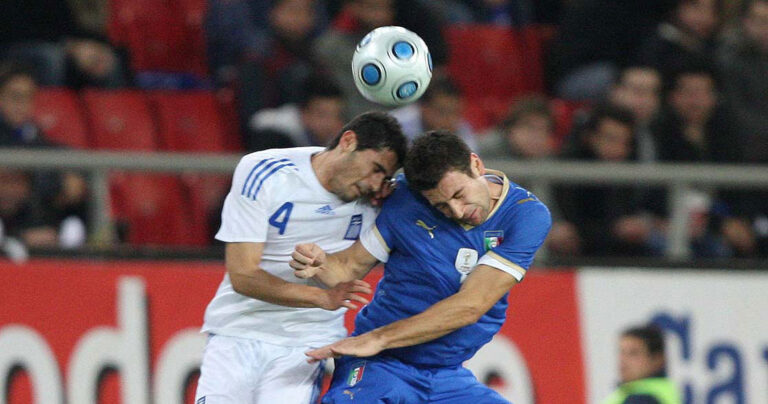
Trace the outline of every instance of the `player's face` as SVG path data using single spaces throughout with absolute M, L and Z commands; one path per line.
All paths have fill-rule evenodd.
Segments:
M 648 377 L 659 371 L 663 366 L 663 359 L 661 355 L 651 355 L 645 343 L 639 338 L 632 336 L 623 336 L 620 340 L 620 356 L 619 354 L 620 374 L 622 383 L 628 382 Z
M 460 223 L 475 226 L 482 224 L 489 216 L 491 209 L 491 197 L 487 182 L 482 175 L 485 171 L 477 155 L 472 155 L 471 175 L 466 173 L 454 170 L 447 172 L 438 183 L 436 188 L 422 192 L 423 196 L 437 209 L 446 216 Z
M 330 184 L 332 192 L 345 202 L 349 202 L 359 198 L 370 199 L 382 188 L 384 182 L 390 179 L 396 170 L 397 157 L 395 153 L 389 149 L 379 150 L 367 149 L 360 151 L 351 151 L 344 158 L 339 170 L 331 180 Z

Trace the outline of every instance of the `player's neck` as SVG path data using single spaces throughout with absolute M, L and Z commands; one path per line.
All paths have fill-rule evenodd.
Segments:
M 503 184 L 498 184 L 492 181 L 485 179 L 488 186 L 490 197 L 490 211 L 492 211 L 498 202 L 500 198 L 503 191 Z
M 325 150 L 314 154 L 311 157 L 311 166 L 319 182 L 327 191 L 331 192 L 330 183 L 333 174 L 333 166 L 334 168 L 332 151 Z

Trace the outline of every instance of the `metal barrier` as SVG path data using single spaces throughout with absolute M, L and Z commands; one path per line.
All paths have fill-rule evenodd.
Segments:
M 549 161 L 533 162 L 520 162 L 505 160 L 486 160 L 484 165 L 504 172 L 514 181 L 521 181 L 531 184 L 530 188 L 542 200 L 553 206 L 552 193 L 552 184 L 572 184 L 653 185 L 665 187 L 668 192 L 670 220 L 667 256 L 674 259 L 684 259 L 690 256 L 687 228 L 688 213 L 683 200 L 692 187 L 719 188 L 768 188 L 768 166 L 694 164 L 596 163 Z M 165 172 L 172 173 L 232 173 L 241 155 L 227 155 L 175 153 L 151 153 L 61 150 L 0 149 L 0 167 L 40 170 L 45 169 L 75 169 L 89 173 L 90 189 L 93 201 L 91 215 L 92 231 L 108 228 L 110 224 L 108 174 L 113 171 Z

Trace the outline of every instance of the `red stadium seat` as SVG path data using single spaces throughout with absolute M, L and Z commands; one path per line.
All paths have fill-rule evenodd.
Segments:
M 206 75 L 205 50 L 202 27 L 203 16 L 205 4 L 198 4 L 189 0 L 181 4 L 155 0 L 113 0 L 110 5 L 110 18 L 108 32 L 113 42 L 127 47 L 131 55 L 132 68 L 137 71 L 157 71 L 193 73 L 202 76 Z
M 129 90 L 111 91 L 87 90 L 81 94 L 86 106 L 88 120 L 92 129 L 94 138 L 93 144 L 96 148 L 105 149 L 134 150 L 157 150 L 157 144 L 155 136 L 156 129 L 149 110 L 145 95 L 141 92 Z
M 88 132 L 77 94 L 72 90 L 60 88 L 45 88 L 38 92 L 35 101 L 35 119 L 43 131 L 47 139 L 59 144 L 77 148 L 88 148 L 90 144 L 88 136 Z
M 528 92 L 543 93 L 545 90 L 544 73 L 544 61 L 548 47 L 556 32 L 556 27 L 549 25 L 530 25 L 523 28 L 520 33 L 523 39 L 525 56 L 526 84 L 526 89 Z
M 200 245 L 200 241 L 196 235 L 197 230 L 189 206 L 189 200 L 180 181 L 177 177 L 170 176 L 135 174 L 118 174 L 111 177 L 111 190 L 113 215 L 116 220 L 126 226 L 126 239 L 130 244 L 151 245 Z
M 550 107 L 555 119 L 555 142 L 558 149 L 562 146 L 563 142 L 569 134 L 573 128 L 575 118 L 579 112 L 589 108 L 588 104 L 584 102 L 577 102 L 559 99 L 552 99 L 550 102 Z
M 213 93 L 206 91 L 186 91 L 182 92 L 168 91 L 151 92 L 149 97 L 158 114 L 159 132 L 159 137 L 162 149 L 172 151 L 197 152 L 223 152 L 227 150 L 224 128 L 220 114 L 218 101 Z
M 509 29 L 499 27 L 482 25 L 460 25 L 448 27 L 445 31 L 445 37 L 449 47 L 448 71 L 456 81 L 465 96 L 471 99 L 494 97 L 502 99 L 509 99 L 526 91 L 524 57 L 522 49 L 521 38 Z
M 230 89 L 222 89 L 217 91 L 217 99 L 219 103 L 219 109 L 223 124 L 227 151 L 234 152 L 240 152 L 244 150 L 243 142 L 240 127 L 239 118 L 237 110 L 238 106 L 234 95 L 234 91 Z
M 212 230 L 210 220 L 214 216 L 220 217 L 223 200 L 229 190 L 231 183 L 231 177 L 228 175 L 183 175 L 182 181 L 188 193 L 190 201 L 190 210 L 192 214 L 192 222 L 190 238 L 197 245 L 202 245 L 209 244 L 212 240 L 212 233 L 219 229 L 213 228 Z

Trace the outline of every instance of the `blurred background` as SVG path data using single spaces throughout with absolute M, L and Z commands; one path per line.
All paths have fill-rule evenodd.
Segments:
M 538 273 L 526 288 L 542 288 L 544 295 L 514 294 L 503 343 L 514 347 L 505 365 L 491 366 L 494 355 L 477 367 L 480 378 L 508 390 L 517 403 L 600 402 L 618 382 L 615 341 L 622 329 L 637 323 L 657 322 L 672 341 L 671 371 L 688 403 L 768 403 L 768 311 L 768 93 L 768 0 L 3 0 L 0 4 L 0 257 L 3 291 L 0 295 L 0 347 L 29 347 L 16 355 L 0 353 L 1 402 L 57 402 L 59 396 L 72 403 L 96 395 L 101 402 L 186 402 L 196 361 L 167 361 L 186 370 L 164 397 L 158 380 L 128 383 L 116 376 L 140 368 L 154 378 L 169 337 L 194 357 L 199 340 L 193 330 L 173 340 L 171 332 L 197 326 L 222 274 L 223 246 L 213 239 L 234 166 L 242 154 L 269 148 L 326 144 L 353 115 L 378 107 L 359 96 L 351 79 L 350 62 L 357 42 L 374 27 L 399 24 L 421 35 L 432 53 L 436 71 L 427 93 L 416 103 L 392 111 L 410 138 L 428 129 L 450 129 L 461 135 L 489 166 L 504 171 L 513 181 L 535 192 L 553 211 L 553 229 L 537 260 Z M 74 378 L 78 349 L 89 350 L 87 330 L 100 325 L 116 326 L 113 343 L 128 350 L 82 366 L 97 376 Z M 121 310 L 136 303 L 141 337 L 132 340 Z M 31 353 L 45 344 L 53 362 L 37 366 Z M 550 301 L 565 311 L 535 315 Z M 188 313 L 180 317 L 171 308 L 183 301 Z M 549 372 L 569 374 L 555 381 Z M 518 336 L 514 327 L 530 329 Z

